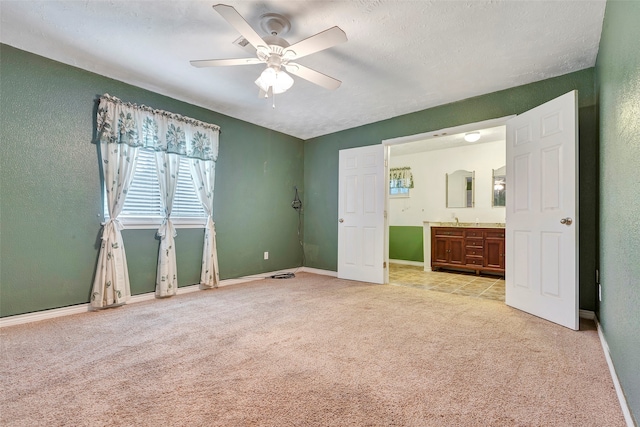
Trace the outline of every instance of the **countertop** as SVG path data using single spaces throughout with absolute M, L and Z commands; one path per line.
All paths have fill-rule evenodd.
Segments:
M 457 224 L 454 222 L 436 222 L 428 221 L 431 227 L 448 227 L 471 228 L 505 228 L 505 223 L 477 223 L 461 222 Z

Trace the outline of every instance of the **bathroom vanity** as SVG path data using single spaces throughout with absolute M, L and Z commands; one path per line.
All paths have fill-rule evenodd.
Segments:
M 473 270 L 477 275 L 481 272 L 505 275 L 505 229 L 500 227 L 476 227 L 454 226 L 431 226 L 431 270 L 436 271 L 442 269 L 454 269 Z

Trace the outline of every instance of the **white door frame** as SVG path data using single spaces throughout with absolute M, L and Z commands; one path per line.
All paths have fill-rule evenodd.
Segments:
M 389 164 L 388 160 L 391 146 L 420 141 L 427 141 L 445 135 L 450 135 L 475 131 L 498 126 L 506 126 L 507 121 L 517 115 L 511 115 L 503 117 L 446 128 L 417 134 L 383 140 L 381 142 L 385 147 L 385 176 L 389 176 Z M 386 214 L 389 210 L 389 183 L 386 179 L 385 194 L 385 238 L 384 236 L 385 245 L 384 252 L 386 265 L 389 266 L 389 226 L 388 217 Z M 424 258 L 425 270 L 430 269 L 430 253 L 424 253 Z M 389 276 L 388 278 L 389 269 L 387 268 L 385 272 L 385 284 L 389 284 Z

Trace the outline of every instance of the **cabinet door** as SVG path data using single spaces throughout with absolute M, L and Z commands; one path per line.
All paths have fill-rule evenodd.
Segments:
M 447 245 L 449 239 L 446 237 L 434 237 L 432 240 L 432 262 L 444 263 L 448 263 L 448 243 Z
M 487 267 L 499 269 L 504 269 L 505 265 L 505 260 L 504 253 L 505 245 L 503 239 L 492 239 L 488 238 L 485 242 L 485 266 Z
M 449 262 L 452 264 L 458 264 L 462 265 L 466 264 L 466 257 L 464 239 L 462 238 L 449 238 L 449 256 L 450 254 Z

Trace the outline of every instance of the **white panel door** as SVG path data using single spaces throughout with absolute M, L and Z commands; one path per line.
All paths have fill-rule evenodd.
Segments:
M 507 196 L 506 243 L 506 304 L 532 314 L 575 330 L 579 327 L 578 283 L 577 182 L 577 91 L 573 91 L 509 120 L 507 124 L 507 183 L 509 187 Z
M 339 155 L 339 192 L 338 215 L 338 278 L 382 284 L 384 279 L 384 203 L 385 199 L 384 162 L 384 146 L 380 144 L 371 146 L 340 150 Z

